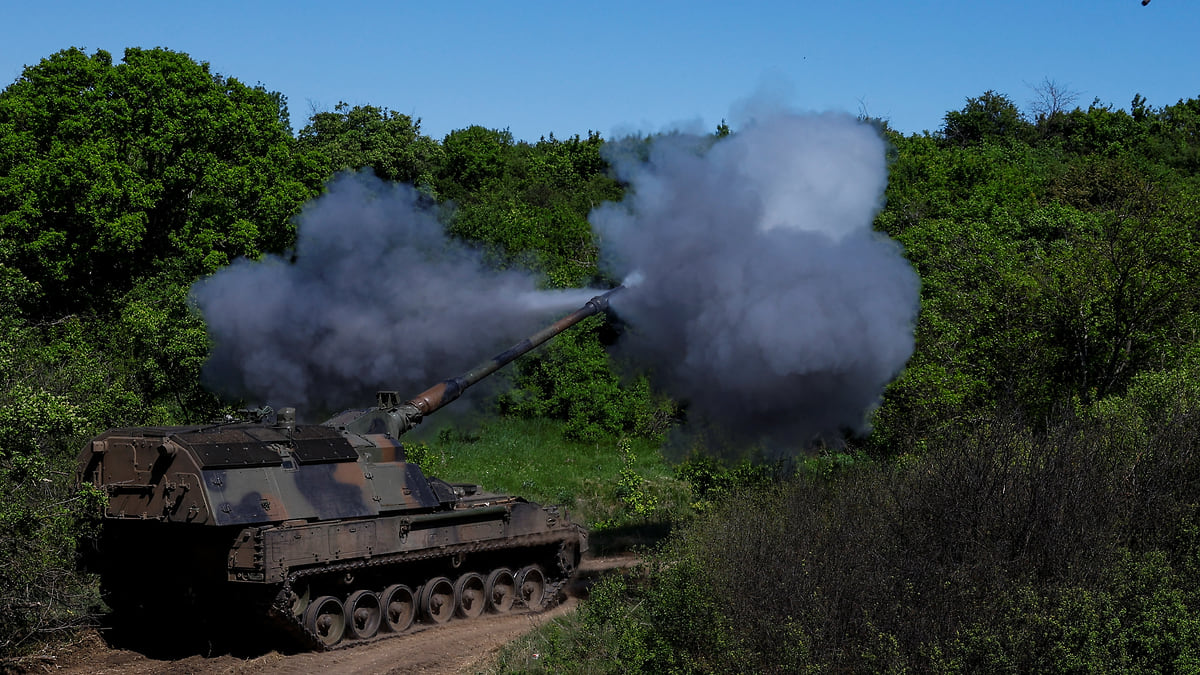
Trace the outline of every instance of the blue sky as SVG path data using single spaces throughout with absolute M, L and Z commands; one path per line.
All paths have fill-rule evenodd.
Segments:
M 384 107 L 422 118 L 422 131 L 436 138 L 471 124 L 510 129 L 518 139 L 534 140 L 552 132 L 560 138 L 596 129 L 606 137 L 685 126 L 710 131 L 724 117 L 736 128 L 742 100 L 763 93 L 798 110 L 864 112 L 885 119 L 904 134 L 939 129 L 945 112 L 992 88 L 1025 108 L 1036 97 L 1033 87 L 1048 78 L 1078 96 L 1083 107 L 1095 99 L 1125 109 L 1136 92 L 1157 107 L 1200 95 L 1200 1 L 1154 0 L 1144 8 L 1139 0 L 962 0 L 778 2 L 643 1 L 571 2 L 362 1 L 56 2 L 8 2 L 0 34 L 0 82 L 7 86 L 30 64 L 68 46 L 109 50 L 118 61 L 127 46 L 165 47 L 210 63 L 213 71 L 287 95 L 294 128 L 299 129 L 314 110 L 329 110 L 340 101 Z

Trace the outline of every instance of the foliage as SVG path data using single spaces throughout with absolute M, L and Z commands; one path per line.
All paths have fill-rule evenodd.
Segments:
M 614 673 L 642 672 L 657 673 L 746 672 L 750 666 L 728 617 L 724 614 L 702 572 L 699 560 L 692 556 L 678 557 L 677 551 L 663 552 L 630 573 L 607 577 L 591 590 L 588 602 L 581 607 L 577 617 L 560 620 L 511 644 L 501 655 L 495 672 Z
M 932 137 L 891 137 L 894 148 L 887 206 L 876 224 L 900 240 L 922 279 L 922 305 L 917 327 L 917 349 L 905 371 L 887 390 L 866 446 L 876 453 L 893 455 L 920 450 L 926 435 L 941 428 L 972 424 L 998 407 L 1016 405 L 1038 419 L 1069 400 L 1094 401 L 1123 391 L 1137 374 L 1170 365 L 1195 339 L 1197 290 L 1195 225 L 1197 214 L 1195 181 L 1177 172 L 1161 142 L 1164 117 L 1185 116 L 1177 105 L 1157 112 L 1142 104 L 1131 115 L 1099 105 L 1048 115 L 1040 136 L 974 132 L 969 143 L 945 144 Z M 1008 103 L 986 95 L 949 118 L 991 129 L 982 120 L 1013 117 Z
M 94 512 L 102 496 L 92 489 L 75 485 L 74 457 L 87 437 L 101 427 L 147 419 L 152 413 L 141 407 L 135 384 L 119 364 L 107 362 L 99 347 L 87 339 L 91 327 L 76 319 L 41 328 L 27 328 L 9 318 L 0 341 L 0 554 L 7 563 L 0 570 L 0 586 L 12 590 L 0 596 L 0 655 L 20 654 L 92 621 L 92 609 L 98 599 L 92 580 L 76 571 L 76 545 L 88 531 L 88 515 Z
M 645 479 L 636 472 L 634 465 L 636 458 L 633 452 L 629 439 L 622 438 L 617 441 L 617 450 L 621 457 L 622 465 L 616 487 L 617 496 L 629 511 L 637 517 L 646 518 L 654 512 L 657 506 L 657 499 L 652 495 L 648 494 L 645 488 Z
M 575 662 L 578 671 L 608 671 L 618 659 L 632 672 L 726 672 L 734 662 L 739 672 L 1175 672 L 1195 668 L 1200 624 L 1200 565 L 1196 564 L 1200 513 L 1199 411 L 1176 398 L 1165 414 L 1132 397 L 1091 411 L 1061 413 L 1047 430 L 1038 433 L 1018 416 L 994 416 L 972 431 L 947 432 L 932 440 L 922 456 L 889 463 L 855 462 L 835 471 L 803 472 L 783 483 L 736 494 L 686 526 L 634 586 L 625 579 L 608 582 L 585 607 L 579 628 L 533 639 L 544 663 Z M 1142 415 L 1133 435 L 1110 435 L 1113 408 L 1127 411 L 1123 423 Z
M 464 129 L 453 131 L 443 139 L 442 145 L 446 155 L 445 163 L 440 167 L 438 178 L 439 193 L 451 201 L 464 203 L 483 198 L 498 191 L 504 176 L 505 164 L 514 147 L 514 140 L 510 131 L 489 129 L 476 125 Z
M 644 376 L 624 385 L 615 374 L 598 336 L 607 329 L 605 317 L 589 317 L 561 335 L 543 349 L 537 358 L 524 359 L 516 364 L 517 375 L 511 390 L 500 396 L 498 403 L 501 412 L 526 417 L 547 417 L 565 420 L 567 437 L 580 440 L 597 440 L 605 436 L 629 433 L 646 437 L 660 436 L 672 414 L 670 403 L 654 400 Z
M 326 173 L 369 168 L 382 180 L 408 183 L 428 192 L 433 192 L 434 174 L 444 162 L 443 149 L 434 140 L 420 133 L 420 120 L 397 112 L 370 106 L 352 106 L 341 101 L 333 111 L 315 113 L 298 135 L 298 146 L 316 151 L 328 158 Z
M 942 134 L 947 142 L 960 145 L 966 145 L 990 141 L 1011 140 L 1022 140 L 1028 137 L 1031 127 L 1015 104 L 1005 95 L 989 90 L 980 96 L 968 99 L 967 104 L 963 109 L 946 113 Z
M 1144 99 L 1134 99 L 1134 118 L 1150 127 L 1144 138 L 1145 147 L 1143 151 L 1148 157 L 1167 166 L 1184 175 L 1195 177 L 1200 170 L 1200 97 L 1181 101 L 1156 111 L 1149 110 Z
M 312 171 L 312 159 L 294 150 L 282 97 L 209 72 L 208 66 L 177 52 L 129 48 L 119 65 L 102 49 L 89 57 L 79 49 L 64 50 L 28 68 L 0 97 L 0 263 L 19 272 L 32 291 L 20 304 L 30 317 L 55 319 L 76 312 L 106 311 L 139 281 L 161 276 L 184 285 L 229 263 L 236 256 L 257 256 L 262 249 L 281 249 L 292 240 L 290 219 L 321 178 Z
M 695 452 L 676 467 L 676 475 L 690 485 L 695 500 L 691 506 L 697 512 L 708 511 L 733 496 L 782 478 L 786 473 L 782 464 L 769 464 L 745 458 L 732 466 L 728 466 L 711 456 L 700 452 Z
M 492 263 L 502 266 L 519 264 L 545 275 L 549 287 L 568 287 L 586 284 L 597 277 L 597 246 L 586 218 L 591 209 L 605 201 L 621 199 L 620 185 L 607 175 L 607 164 L 600 154 L 602 139 L 596 134 L 564 140 L 551 137 L 534 144 L 513 141 L 511 133 L 474 127 L 450 133 L 442 144 L 447 157 L 436 182 L 438 194 L 454 204 L 449 230 L 461 238 L 484 245 L 491 254 Z
M 997 615 L 986 624 L 974 623 L 937 653 L 936 669 L 947 672 L 992 672 L 1003 670 L 1023 672 L 1134 673 L 1192 672 L 1200 666 L 1200 619 L 1195 614 L 1196 592 L 1181 586 L 1181 580 L 1159 551 L 1140 555 L 1126 551 L 1104 574 L 1100 589 L 1072 587 L 1041 590 L 1027 584 L 1001 594 L 997 602 Z

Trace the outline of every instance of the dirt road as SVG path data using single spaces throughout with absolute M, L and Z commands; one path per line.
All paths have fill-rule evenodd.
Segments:
M 545 623 L 575 610 L 580 595 L 604 572 L 637 564 L 636 556 L 620 555 L 586 560 L 581 564 L 581 575 L 565 602 L 543 613 L 520 612 L 502 616 L 487 616 L 472 620 L 454 620 L 442 626 L 420 627 L 401 636 L 377 640 L 334 651 L 293 654 L 270 653 L 250 658 L 225 655 L 210 657 L 194 656 L 173 660 L 157 660 L 133 651 L 109 648 L 95 632 L 77 647 L 41 664 L 45 672 L 67 675 L 101 674 L 118 675 L 217 675 L 280 675 L 320 673 L 361 673 L 384 674 L 401 673 L 450 674 L 474 672 L 484 667 L 505 644 Z

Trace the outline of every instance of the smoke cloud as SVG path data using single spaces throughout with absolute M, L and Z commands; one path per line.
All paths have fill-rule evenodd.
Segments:
M 607 268 L 619 276 L 630 275 L 630 288 L 613 299 L 613 308 L 630 325 L 619 352 L 636 369 L 648 373 L 659 388 L 687 403 L 692 427 L 712 429 L 727 440 L 757 441 L 768 454 L 790 454 L 817 437 L 834 439 L 844 430 L 864 430 L 885 385 L 900 372 L 914 348 L 913 328 L 919 301 L 919 280 L 897 244 L 871 228 L 881 204 L 887 176 L 884 142 L 874 128 L 842 114 L 798 115 L 782 113 L 756 121 L 734 135 L 717 140 L 682 134 L 656 138 L 647 150 L 643 144 L 613 144 L 609 159 L 630 189 L 622 203 L 602 205 L 589 216 L 600 235 Z
M 625 279 L 628 289 L 612 298 L 612 306 L 628 326 L 617 347 L 622 363 L 649 375 L 658 388 L 687 405 L 690 427 L 736 443 L 754 442 L 771 455 L 791 455 L 818 437 L 834 439 L 847 429 L 862 431 L 886 384 L 899 373 L 912 352 L 920 282 L 896 243 L 871 228 L 887 182 L 885 143 L 876 130 L 846 115 L 769 114 L 722 139 L 682 133 L 607 144 L 608 159 L 629 189 L 622 203 L 602 205 L 589 216 L 599 236 L 606 272 Z M 338 178 L 298 216 L 297 247 L 291 256 L 239 261 L 192 287 L 192 298 L 204 314 L 215 346 L 205 374 L 215 391 L 270 405 L 294 405 L 311 415 L 364 404 L 377 389 L 397 389 L 409 396 L 488 357 L 589 299 L 596 291 L 537 291 L 537 278 L 527 272 L 488 270 L 479 253 L 447 238 L 434 212 L 410 186 L 384 184 L 370 175 L 346 174 Z
M 298 219 L 297 245 L 290 260 L 270 255 L 260 261 L 240 260 L 192 286 L 191 298 L 204 314 L 214 346 L 205 370 L 206 383 L 216 391 L 258 403 L 293 405 L 310 415 L 366 404 L 379 389 L 399 390 L 402 396 L 413 395 L 449 376 L 457 375 L 534 331 L 565 310 L 581 306 L 595 291 L 538 291 L 536 276 L 526 272 L 489 270 L 478 252 L 447 238 L 433 211 L 412 187 L 385 183 L 368 174 L 344 174 L 329 184 L 327 193 L 307 205 Z

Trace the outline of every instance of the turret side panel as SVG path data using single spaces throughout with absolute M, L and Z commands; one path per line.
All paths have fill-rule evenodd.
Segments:
M 367 465 L 366 475 L 369 476 L 370 486 L 374 499 L 382 510 L 436 508 L 440 502 L 430 488 L 429 483 L 417 465 L 404 463 L 382 463 Z
M 379 513 L 377 503 L 371 498 L 365 477 L 356 462 L 302 465 L 292 470 L 270 467 L 203 471 L 217 525 L 231 525 L 269 522 L 296 519 L 335 519 L 373 516 Z

